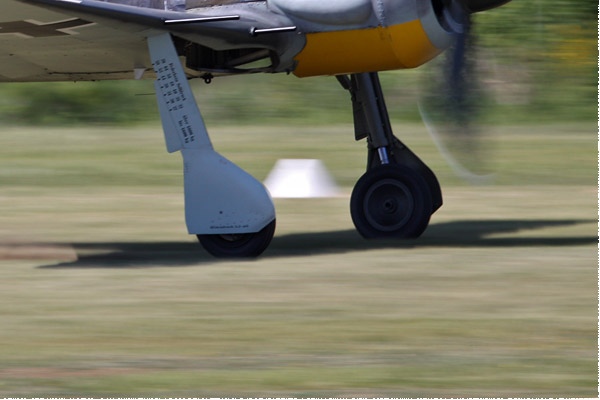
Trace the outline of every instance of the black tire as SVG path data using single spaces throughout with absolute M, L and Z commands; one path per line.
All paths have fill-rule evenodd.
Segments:
M 255 233 L 219 235 L 197 235 L 198 240 L 207 252 L 216 257 L 221 258 L 253 258 L 257 257 L 263 253 L 269 245 L 274 235 L 276 224 L 276 220 L 274 220 L 260 231 Z
M 408 167 L 397 165 L 382 165 L 367 171 L 357 182 L 352 193 L 350 205 L 352 220 L 358 232 L 365 238 L 417 238 L 424 232 L 428 225 L 432 212 L 432 197 L 428 185 L 422 176 Z

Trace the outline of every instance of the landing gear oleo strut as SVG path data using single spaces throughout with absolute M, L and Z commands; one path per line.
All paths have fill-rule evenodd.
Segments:
M 367 171 L 358 181 L 352 193 L 350 207 L 352 219 L 358 232 L 366 238 L 396 237 L 403 238 L 415 238 L 421 235 L 427 227 L 431 216 L 442 204 L 441 190 L 437 179 L 431 170 L 393 134 L 379 78 L 377 73 L 363 73 L 349 76 L 339 76 L 338 80 L 351 94 L 352 99 L 356 140 L 367 139 L 369 152 L 368 156 Z
M 148 44 L 154 69 L 157 76 L 155 87 L 168 152 L 181 151 L 184 167 L 185 216 L 188 233 L 197 235 L 201 243 L 207 251 L 218 257 L 255 257 L 262 253 L 268 246 L 274 234 L 275 226 L 275 212 L 273 202 L 263 184 L 214 150 L 204 123 L 169 33 L 148 38 Z

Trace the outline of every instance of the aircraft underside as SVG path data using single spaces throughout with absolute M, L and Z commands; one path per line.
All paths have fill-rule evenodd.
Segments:
M 181 151 L 184 164 L 184 173 L 186 221 L 189 233 L 196 235 L 206 250 L 217 257 L 254 257 L 260 255 L 268 246 L 274 234 L 276 221 L 275 208 L 265 187 L 257 180 L 214 151 L 207 131 L 178 58 L 177 50 L 169 34 L 149 38 L 150 52 L 157 77 L 156 90 L 168 151 Z M 415 238 L 421 235 L 428 225 L 431 216 L 442 204 L 441 190 L 435 175 L 421 160 L 393 135 L 377 72 L 336 76 L 342 86 L 349 91 L 353 110 L 356 140 L 366 139 L 368 143 L 367 171 L 358 181 L 352 193 L 350 207 L 352 219 L 359 233 L 366 238 Z
M 456 63 L 451 75 L 452 87 L 460 89 L 465 45 L 469 31 L 471 14 L 503 5 L 510 0 L 165 0 L 1 0 L 0 5 L 0 82 L 29 82 L 156 78 L 155 87 L 167 151 L 181 153 L 184 166 L 185 215 L 188 232 L 197 236 L 206 250 L 217 257 L 257 257 L 268 247 L 275 233 L 276 215 L 272 199 L 263 184 L 215 151 L 187 79 L 200 77 L 208 82 L 220 75 L 283 72 L 301 77 L 334 76 L 350 95 L 356 139 L 368 142 L 367 171 L 356 183 L 350 199 L 351 217 L 358 232 L 366 238 L 417 238 L 427 228 L 432 214 L 443 205 L 440 186 L 434 174 L 407 146 L 394 136 L 377 71 L 413 68 L 428 62 L 454 43 Z M 453 94 L 454 108 L 461 108 L 460 95 Z

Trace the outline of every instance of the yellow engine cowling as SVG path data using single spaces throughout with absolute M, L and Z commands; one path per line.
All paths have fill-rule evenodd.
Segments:
M 386 12 L 396 18 L 380 17 L 378 23 L 367 26 L 353 26 L 347 29 L 337 26 L 330 29 L 305 33 L 306 44 L 302 51 L 296 55 L 295 60 L 297 64 L 294 74 L 300 77 L 346 74 L 412 68 L 422 65 L 436 56 L 449 46 L 452 40 L 452 33 L 442 26 L 432 4 L 435 0 L 431 2 L 426 0 L 387 0 L 388 7 L 401 7 L 401 11 Z

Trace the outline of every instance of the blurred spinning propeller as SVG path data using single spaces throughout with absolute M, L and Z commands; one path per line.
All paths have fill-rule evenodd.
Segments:
M 457 34 L 453 45 L 439 61 L 434 61 L 425 74 L 424 93 L 419 104 L 421 116 L 440 151 L 457 175 L 472 183 L 488 183 L 493 177 L 489 171 L 487 148 L 483 132 L 479 124 L 486 108 L 490 103 L 490 99 L 481 80 L 480 63 L 477 56 L 476 40 L 472 18 L 472 14 L 501 6 L 511 0 L 439 0 L 438 5 L 439 12 L 444 14 L 447 21 L 454 21 L 450 28 Z

